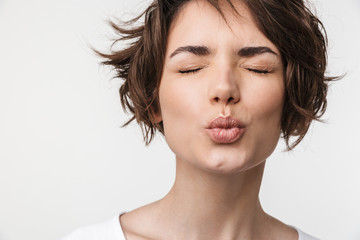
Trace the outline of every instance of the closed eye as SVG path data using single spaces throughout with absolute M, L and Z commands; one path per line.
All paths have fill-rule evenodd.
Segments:
M 253 72 L 259 74 L 267 74 L 271 72 L 267 70 L 261 70 L 257 69 L 247 68 L 248 71 Z
M 178 70 L 180 71 L 178 72 L 182 74 L 195 73 L 202 69 L 203 68 L 195 68 L 195 69 L 182 70 Z
M 203 68 L 194 68 L 196 69 L 180 70 L 179 69 L 179 73 L 183 74 L 194 73 L 195 73 L 202 69 Z M 253 72 L 259 74 L 267 74 L 271 72 L 267 70 L 261 70 L 257 69 L 247 68 L 248 71 Z

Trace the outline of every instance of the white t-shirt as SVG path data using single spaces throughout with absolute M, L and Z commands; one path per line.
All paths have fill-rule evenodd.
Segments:
M 69 235 L 59 240 L 126 240 L 119 221 L 119 215 L 116 215 L 111 219 L 107 221 L 100 223 L 80 228 L 76 230 Z M 299 240 L 320 240 L 311 236 L 292 226 L 293 228 L 297 230 L 299 236 Z

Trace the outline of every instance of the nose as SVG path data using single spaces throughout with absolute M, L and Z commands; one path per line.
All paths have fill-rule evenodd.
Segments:
M 240 95 L 238 79 L 237 79 L 236 75 L 233 70 L 229 69 L 222 69 L 224 70 L 219 70 L 214 79 L 212 79 L 211 85 L 209 91 L 209 97 L 212 104 L 220 103 L 226 105 L 231 104 L 235 104 L 240 101 Z

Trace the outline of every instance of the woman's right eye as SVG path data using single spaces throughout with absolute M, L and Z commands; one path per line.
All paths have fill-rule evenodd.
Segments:
M 179 73 L 183 74 L 194 73 L 199 72 L 197 71 L 201 70 L 201 68 L 197 68 L 193 69 L 181 70 L 179 70 Z

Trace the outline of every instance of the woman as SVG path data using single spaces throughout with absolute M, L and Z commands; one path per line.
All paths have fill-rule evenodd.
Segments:
M 324 76 L 326 65 L 326 36 L 321 23 L 305 6 L 302 0 L 254 0 L 250 1 L 232 0 L 193 0 L 187 1 L 155 0 L 145 12 L 130 23 L 130 28 L 112 25 L 123 36 L 117 41 L 134 40 L 128 48 L 108 54 L 98 53 L 107 59 L 104 63 L 114 67 L 119 77 L 125 80 L 120 89 L 122 106 L 134 115 L 127 124 L 135 119 L 143 129 L 145 141 L 149 144 L 157 129 L 163 134 L 176 157 L 176 179 L 172 188 L 164 198 L 130 212 L 124 213 L 107 222 L 79 229 L 65 239 L 234 239 L 290 239 L 316 239 L 309 235 L 270 216 L 263 211 L 258 196 L 266 160 L 276 147 L 280 134 L 291 151 L 304 137 L 312 120 L 318 120 L 326 108 L 327 81 L 334 79 Z M 145 19 L 144 24 L 136 27 L 131 25 L 137 22 L 143 15 Z M 291 142 L 290 137 L 297 137 Z

